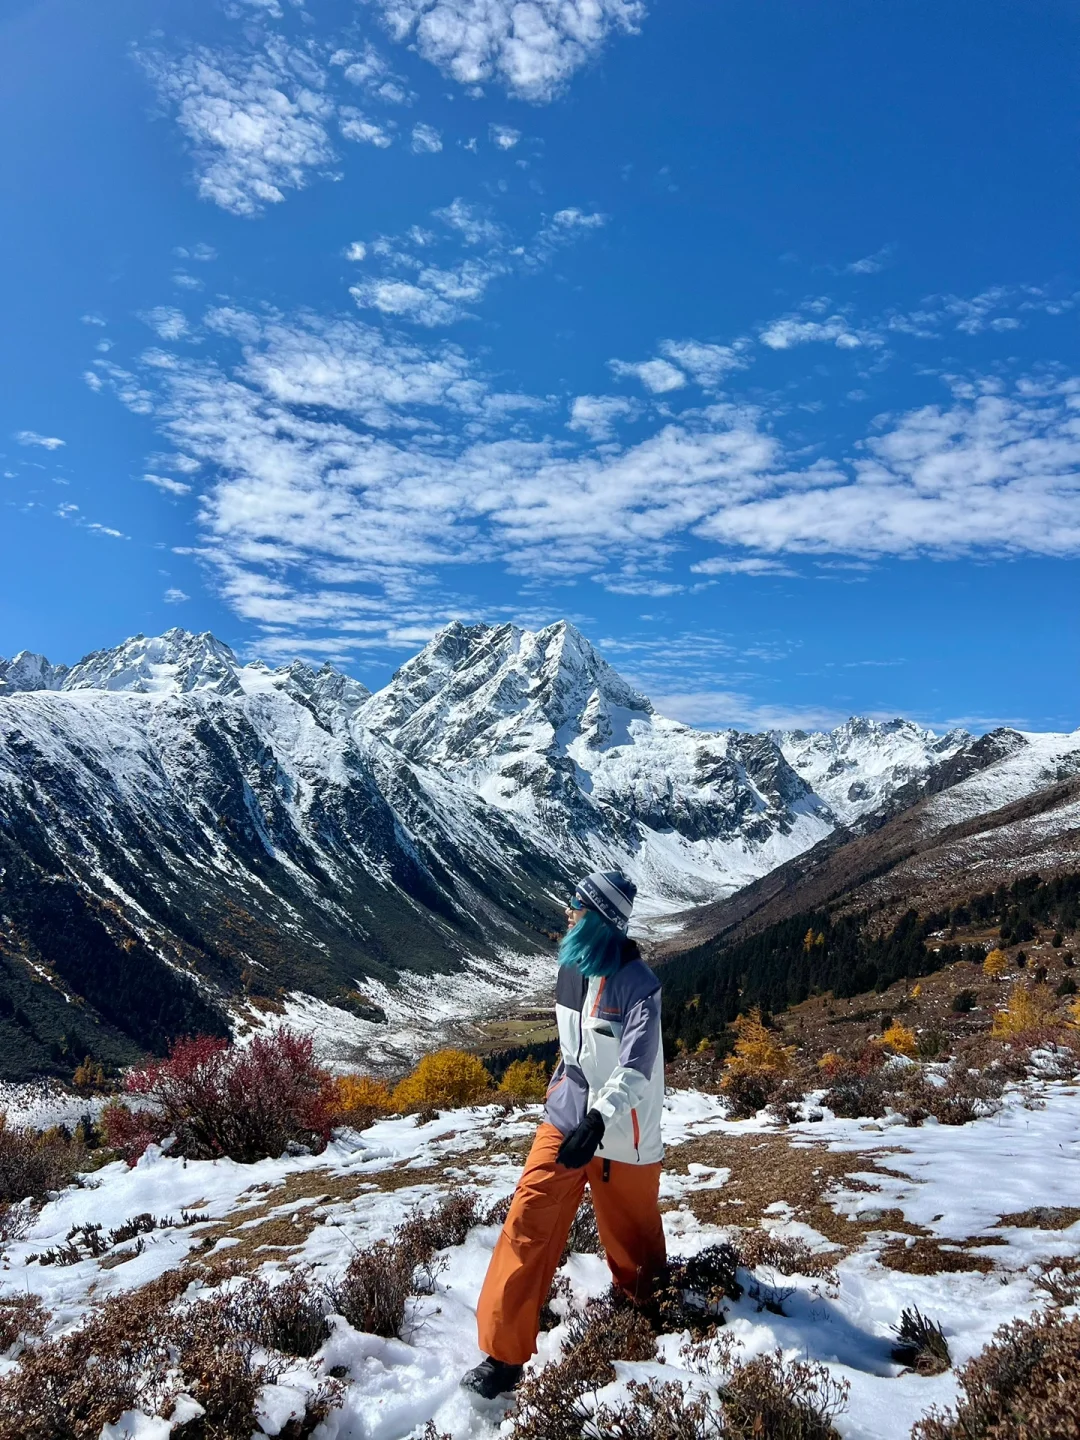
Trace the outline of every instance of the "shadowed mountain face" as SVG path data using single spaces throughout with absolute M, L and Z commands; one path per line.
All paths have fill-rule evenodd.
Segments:
M 722 898 L 812 847 L 837 828 L 834 810 L 805 779 L 832 746 L 843 769 L 845 806 L 858 812 L 859 764 L 870 775 L 865 806 L 887 800 L 962 752 L 963 736 L 943 740 L 904 723 L 837 739 L 702 732 L 663 718 L 566 622 L 535 633 L 507 625 L 448 625 L 376 695 L 328 666 L 243 664 L 215 637 L 175 630 L 94 653 L 69 669 L 25 653 L 0 664 L 0 1072 L 20 1076 L 45 1066 L 65 1073 L 85 1052 L 116 1063 L 191 1031 L 222 1029 L 292 995 L 314 997 L 307 1009 L 324 1031 L 340 1025 L 361 1045 L 401 1022 L 422 975 L 428 1013 L 460 1013 L 478 976 L 491 993 L 528 988 L 519 958 L 549 953 L 565 897 L 583 871 L 619 864 L 635 877 L 644 918 Z

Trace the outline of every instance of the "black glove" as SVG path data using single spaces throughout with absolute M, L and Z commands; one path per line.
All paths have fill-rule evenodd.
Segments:
M 603 1137 L 605 1129 L 605 1121 L 598 1111 L 590 1110 L 583 1121 L 563 1139 L 556 1157 L 556 1163 L 570 1169 L 582 1168 L 591 1161 Z

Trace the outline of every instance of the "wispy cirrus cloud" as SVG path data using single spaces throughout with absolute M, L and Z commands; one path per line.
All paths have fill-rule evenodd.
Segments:
M 539 103 L 550 101 L 561 92 L 573 73 L 596 56 L 612 33 L 635 33 L 646 12 L 641 0 L 533 0 L 527 5 L 514 0 L 374 0 L 391 34 L 399 42 L 412 41 L 422 56 L 464 86 L 495 83 L 517 97 Z

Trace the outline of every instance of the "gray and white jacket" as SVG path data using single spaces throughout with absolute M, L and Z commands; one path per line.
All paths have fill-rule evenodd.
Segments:
M 587 979 L 571 966 L 560 966 L 557 983 L 556 1010 L 561 1056 L 547 1093 L 545 1118 L 565 1136 L 581 1123 L 589 1109 L 597 1110 L 605 1120 L 604 1136 L 597 1157 L 633 1164 L 652 1164 L 662 1159 L 661 1120 L 664 1095 L 664 1060 L 662 1051 L 660 982 L 640 957 L 633 941 L 627 941 L 621 968 L 612 976 Z

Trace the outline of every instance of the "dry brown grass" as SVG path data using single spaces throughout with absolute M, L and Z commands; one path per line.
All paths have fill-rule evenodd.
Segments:
M 44 1332 L 48 1319 L 48 1313 L 37 1295 L 28 1294 L 0 1299 L 0 1355 L 10 1350 L 22 1339 L 40 1337 Z
M 187 1303 L 180 1298 L 195 1276 L 190 1268 L 184 1266 L 139 1289 L 105 1300 L 73 1332 L 32 1345 L 17 1368 L 0 1381 L 0 1440 L 96 1440 L 102 1429 L 130 1409 L 167 1415 L 178 1394 L 188 1392 L 204 1407 L 205 1415 L 173 1431 L 186 1440 L 245 1440 L 254 1430 L 254 1407 L 262 1385 L 275 1382 L 283 1366 L 274 1355 L 312 1355 L 327 1334 L 325 1295 L 300 1271 L 279 1285 L 248 1279 L 236 1286 L 201 1293 Z M 307 1436 L 341 1399 L 342 1386 L 327 1379 L 317 1386 L 303 1413 L 294 1416 L 281 1433 L 295 1440 Z
M 1063 1231 L 1080 1221 L 1080 1207 L 1050 1207 L 1038 1206 L 1019 1212 L 1014 1212 L 1000 1216 L 999 1225 L 1020 1228 L 1031 1228 L 1050 1231 Z
M 885 1246 L 878 1254 L 879 1262 L 887 1268 L 904 1273 L 921 1275 L 971 1272 L 988 1273 L 994 1269 L 993 1261 L 982 1255 L 973 1254 L 961 1247 L 947 1245 L 936 1239 L 921 1237 L 908 1244 L 895 1243 Z M 986 1244 L 985 1239 L 973 1243 Z
M 784 1134 L 755 1133 L 744 1136 L 720 1135 L 703 1137 L 670 1149 L 667 1168 L 685 1173 L 690 1162 L 731 1169 L 731 1178 L 721 1189 L 690 1191 L 685 1202 L 702 1223 L 748 1227 L 759 1225 L 768 1207 L 781 1200 L 791 1206 L 795 1218 L 809 1224 L 830 1241 L 844 1247 L 856 1247 L 872 1232 L 890 1230 L 916 1235 L 926 1232 L 906 1221 L 898 1209 L 880 1210 L 876 1219 L 848 1219 L 835 1211 L 832 1200 L 837 1187 L 873 1192 L 873 1185 L 850 1178 L 849 1171 L 876 1168 L 887 1174 L 882 1159 L 900 1149 L 876 1150 L 872 1156 L 845 1154 L 829 1150 L 824 1143 L 793 1146 Z

